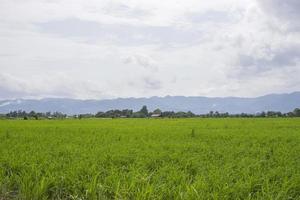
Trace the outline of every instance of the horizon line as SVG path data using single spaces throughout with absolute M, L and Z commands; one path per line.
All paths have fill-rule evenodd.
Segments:
M 206 98 L 241 98 L 250 99 L 263 97 L 271 95 L 290 95 L 296 93 L 300 93 L 300 91 L 292 91 L 294 92 L 278 93 L 268 93 L 266 94 L 253 97 L 239 96 L 200 96 L 202 95 L 196 96 L 174 95 L 156 96 L 152 96 L 146 97 L 148 96 L 142 97 L 122 97 L 102 98 L 82 98 L 62 97 L 55 96 L 43 97 L 25 97 L 19 98 L 5 99 L 1 99 L 0 97 L 0 101 L 8 101 L 27 100 L 36 100 L 55 99 L 60 99 L 58 100 L 65 99 L 71 100 L 86 101 L 98 101 L 109 100 L 128 99 L 146 99 L 157 98 L 176 97 L 195 98 L 199 97 Z

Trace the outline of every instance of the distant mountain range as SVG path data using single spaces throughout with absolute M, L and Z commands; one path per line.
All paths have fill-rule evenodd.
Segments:
M 300 91 L 288 94 L 272 94 L 254 98 L 226 97 L 195 97 L 173 96 L 160 97 L 140 98 L 123 98 L 104 100 L 82 100 L 62 98 L 47 98 L 38 100 L 26 99 L 6 100 L 0 101 L 0 113 L 6 113 L 10 111 L 20 110 L 29 111 L 33 110 L 37 112 L 57 111 L 70 114 L 95 113 L 99 111 L 105 111 L 113 109 L 132 109 L 135 111 L 139 110 L 144 105 L 146 105 L 150 111 L 159 108 L 164 111 L 191 111 L 197 114 L 202 114 L 207 113 L 210 111 L 214 111 L 234 113 L 253 113 L 270 110 L 275 111 L 288 112 L 300 107 Z

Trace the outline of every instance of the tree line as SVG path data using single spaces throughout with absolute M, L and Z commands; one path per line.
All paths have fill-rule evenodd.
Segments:
M 6 114 L 0 114 L 0 117 L 3 118 L 23 118 L 24 120 L 31 119 L 40 119 L 44 118 L 53 119 L 51 118 L 62 119 L 67 118 L 67 115 L 63 113 L 59 112 L 48 112 L 42 113 L 44 112 L 38 112 L 32 111 L 28 112 L 20 110 L 16 111 L 12 111 Z
M 185 112 L 181 111 L 177 112 L 171 111 L 161 111 L 160 109 L 156 109 L 149 113 L 147 106 L 143 106 L 139 111 L 135 112 L 130 109 L 119 110 L 117 109 L 104 112 L 98 112 L 95 114 L 82 114 L 69 116 L 63 113 L 59 112 L 45 112 L 47 113 L 33 111 L 29 112 L 23 111 L 22 110 L 16 111 L 12 111 L 6 114 L 0 114 L 0 118 L 20 118 L 25 120 L 30 119 L 57 119 L 74 118 L 78 119 L 89 118 L 147 118 L 151 117 L 160 118 L 190 118 L 194 117 L 211 118 L 218 118 L 235 117 L 248 118 L 261 117 L 259 118 L 268 117 L 300 117 L 300 108 L 297 108 L 290 112 L 284 113 L 279 112 L 275 111 L 265 111 L 254 114 L 245 113 L 235 114 L 231 114 L 227 112 L 224 113 L 216 111 L 211 111 L 206 114 L 195 114 L 191 111 Z

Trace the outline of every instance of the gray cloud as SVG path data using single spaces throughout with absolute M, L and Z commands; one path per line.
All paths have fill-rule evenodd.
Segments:
M 33 80 L 32 82 L 16 77 L 6 73 L 0 73 L 0 99 L 13 99 L 17 98 L 36 97 L 41 94 L 39 90 L 40 89 L 35 88 L 34 85 Z
M 235 18 L 231 15 L 231 13 L 224 11 L 210 10 L 203 13 L 190 13 L 186 14 L 188 19 L 193 22 L 196 23 L 230 23 L 234 22 Z
M 80 0 L 60 0 L 43 1 L 37 0 L 23 1 L 1 0 L 0 5 L 0 98 L 62 96 L 60 97 L 82 98 L 129 97 L 177 95 L 238 96 L 255 96 L 270 93 L 288 92 L 300 89 L 299 81 L 300 71 L 299 57 L 300 51 L 299 18 L 299 1 L 285 0 L 221 0 L 207 1 L 191 0 L 174 2 L 173 0 L 149 0 L 143 1 L 135 0 L 120 2 L 97 0 L 86 1 Z
M 0 73 L 0 99 L 30 98 L 43 97 L 59 97 L 80 98 L 84 96 L 88 98 L 105 97 L 109 97 L 108 95 L 106 96 L 104 92 L 99 89 L 99 87 L 88 81 L 73 80 L 64 75 L 54 74 L 44 79 L 35 77 L 31 77 L 31 80 L 26 79 L 13 76 L 9 74 Z
M 45 22 L 46 23 L 37 23 L 35 24 L 41 32 L 49 34 L 53 34 L 64 37 L 81 37 L 85 38 L 90 41 L 94 41 L 100 40 L 104 41 L 113 42 L 119 45 L 128 45 L 130 46 L 135 45 L 158 44 L 166 45 L 171 44 L 187 44 L 185 43 L 191 44 L 201 39 L 202 33 L 197 30 L 193 30 L 180 28 L 169 26 L 148 26 L 124 24 L 102 24 L 98 22 L 85 20 L 81 20 L 76 18 L 68 19 Z
M 156 65 L 156 61 L 150 57 L 145 55 L 139 54 L 134 54 L 136 55 L 128 56 L 123 58 L 123 62 L 126 64 L 137 64 L 141 66 L 154 72 L 157 72 L 158 70 L 157 66 Z
M 273 68 L 282 67 L 297 66 L 300 62 L 300 45 L 297 46 L 290 46 L 286 48 L 283 47 L 279 49 L 274 50 L 276 51 L 269 50 L 269 53 L 267 53 L 271 56 L 268 58 L 257 58 L 252 55 L 240 55 L 238 65 L 242 66 L 243 67 L 251 67 L 253 71 L 257 72 L 261 72 L 273 69 Z
M 115 16 L 119 17 L 136 18 L 143 18 L 143 17 L 151 15 L 151 12 L 147 10 L 135 7 L 129 6 L 124 3 L 119 3 L 111 1 L 110 3 L 103 8 L 104 13 Z M 94 11 L 97 12 L 97 10 Z
M 30 95 L 30 93 L 26 91 L 26 86 L 24 82 L 12 77 L 7 74 L 0 74 L 0 99 L 11 98 L 19 98 Z
M 276 18 L 276 19 L 286 23 L 286 25 L 288 25 L 290 30 L 300 31 L 300 1 L 298 0 L 260 0 L 257 2 L 259 2 L 265 12 L 271 15 Z
M 156 90 L 157 90 L 162 88 L 162 84 L 161 81 L 160 81 L 153 77 L 144 77 L 143 80 L 145 89 Z

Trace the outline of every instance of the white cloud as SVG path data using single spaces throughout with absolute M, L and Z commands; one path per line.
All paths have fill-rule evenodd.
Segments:
M 167 0 L 163 1 L 155 0 L 148 1 L 130 0 L 123 2 L 104 0 L 26 0 L 1 0 L 0 5 L 0 98 L 39 97 L 47 96 L 79 98 L 96 98 L 140 96 L 191 95 L 224 96 L 254 96 L 270 93 L 289 92 L 300 89 L 300 84 L 296 77 L 300 75 L 300 55 L 299 2 L 295 0 L 280 1 L 263 0 L 259 1 L 247 0 L 179 1 Z
M 9 74 L 0 74 L 0 98 L 4 99 L 5 98 L 11 99 L 18 98 L 31 98 L 54 97 L 58 97 L 81 98 L 110 98 L 109 94 L 103 92 L 101 87 L 91 81 L 77 80 L 67 76 L 64 74 L 58 73 L 56 74 L 49 75 L 46 77 L 42 77 L 33 75 L 29 78 L 23 79 L 15 77 Z
M 158 71 L 157 62 L 152 58 L 146 55 L 138 54 L 133 55 L 127 56 L 122 58 L 124 63 L 127 64 L 135 64 L 143 67 L 148 70 L 151 70 L 152 72 L 156 72 Z

